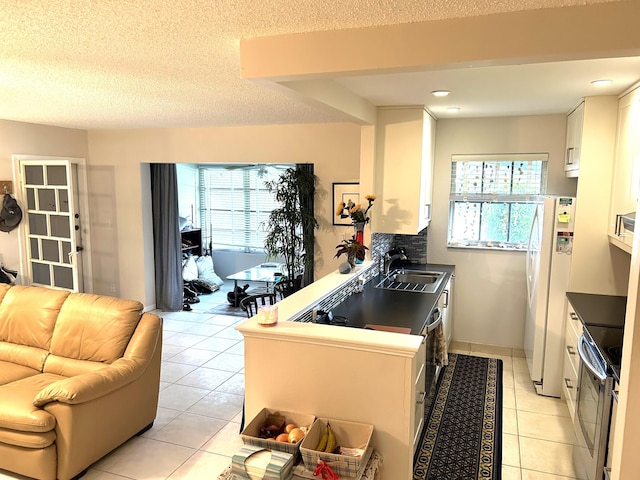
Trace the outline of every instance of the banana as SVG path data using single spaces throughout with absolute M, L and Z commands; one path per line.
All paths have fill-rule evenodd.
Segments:
M 328 427 L 327 427 L 318 444 L 315 450 L 318 451 L 324 452 L 325 449 L 327 445 L 329 433 L 329 431 Z
M 335 435 L 328 422 L 327 424 L 328 438 L 326 447 L 324 451 L 326 453 L 332 453 L 336 449 L 337 443 Z

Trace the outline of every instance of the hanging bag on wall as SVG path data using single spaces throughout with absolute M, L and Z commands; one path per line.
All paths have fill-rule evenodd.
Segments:
M 22 212 L 16 200 L 9 193 L 5 194 L 0 212 L 0 231 L 10 232 L 18 226 L 22 219 Z
M 2 283 L 14 285 L 18 276 L 18 272 L 4 267 L 4 265 L 0 265 L 0 283 Z

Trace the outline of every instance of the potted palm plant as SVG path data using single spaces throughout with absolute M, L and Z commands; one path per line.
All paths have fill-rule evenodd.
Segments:
M 317 179 L 312 170 L 303 166 L 298 166 L 294 168 L 288 168 L 277 180 L 266 182 L 267 191 L 273 193 L 280 206 L 271 212 L 265 227 L 269 233 L 265 239 L 265 250 L 268 258 L 283 258 L 286 267 L 285 278 L 293 282 L 293 290 L 302 288 L 302 275 L 305 271 L 309 274 L 313 271 L 313 259 L 314 230 L 319 226 L 314 216 L 313 201 Z M 307 281 L 312 281 L 312 275 L 307 275 Z

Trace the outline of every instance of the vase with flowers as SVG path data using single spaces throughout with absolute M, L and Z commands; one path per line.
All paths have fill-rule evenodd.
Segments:
M 358 241 L 354 235 L 351 239 L 345 239 L 338 245 L 335 247 L 338 249 L 336 253 L 334 258 L 337 258 L 344 254 L 348 255 L 347 256 L 347 262 L 351 265 L 351 269 L 355 267 L 357 257 L 358 258 L 364 258 L 366 250 L 368 249 L 364 244 Z
M 347 202 L 341 201 L 337 209 L 336 215 L 343 219 L 349 217 L 350 217 L 355 231 L 353 239 L 362 245 L 364 241 L 364 227 L 370 220 L 368 213 L 377 197 L 374 195 L 366 195 L 367 205 L 363 210 L 362 204 L 355 204 L 351 199 Z M 359 260 L 364 260 L 364 250 L 355 257 Z

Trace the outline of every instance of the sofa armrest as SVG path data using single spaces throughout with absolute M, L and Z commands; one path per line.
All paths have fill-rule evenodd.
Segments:
M 162 320 L 156 315 L 145 313 L 142 317 L 136 331 L 131 339 L 123 357 L 110 364 L 98 370 L 57 381 L 42 389 L 33 400 L 33 404 L 38 408 L 55 401 L 70 404 L 78 404 L 90 401 L 114 391 L 136 380 L 145 372 L 157 348 L 161 348 L 161 338 Z
M 145 365 L 139 363 L 129 359 L 121 358 L 112 364 L 96 371 L 72 377 L 52 383 L 40 391 L 33 400 L 33 404 L 37 407 L 41 407 L 51 402 L 56 401 L 71 404 L 84 403 L 105 395 L 124 386 L 138 378 L 143 373 Z

